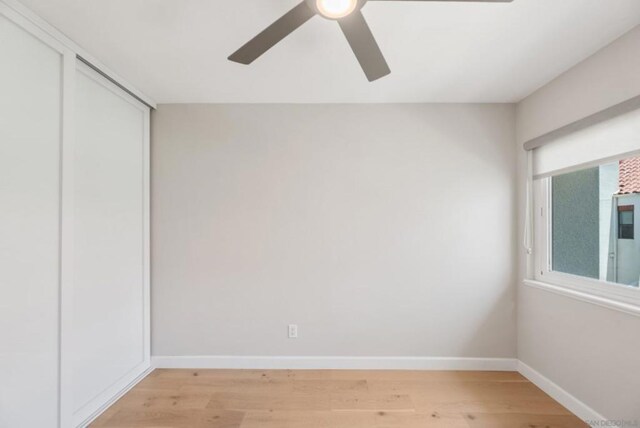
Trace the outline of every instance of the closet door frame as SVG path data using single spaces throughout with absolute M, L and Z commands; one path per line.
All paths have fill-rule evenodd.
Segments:
M 72 41 L 16 0 L 0 0 L 0 14 L 60 54 L 62 58 L 62 78 L 60 155 L 59 223 L 58 322 L 58 418 L 56 422 L 57 428 L 74 428 L 87 425 L 151 371 L 150 344 L 150 108 L 156 108 L 155 102 L 102 64 Z M 73 335 L 74 256 L 74 194 L 75 104 L 75 86 L 78 57 L 90 62 L 104 77 L 104 85 L 144 111 L 145 123 L 143 148 L 143 241 L 144 263 L 143 272 L 144 302 L 143 306 L 144 326 L 144 362 L 102 394 L 100 406 L 80 422 L 74 415 L 73 396 L 73 356 L 70 352 L 73 348 Z M 130 95 L 116 85 L 121 85 Z
M 91 64 L 103 74 L 113 81 L 124 88 L 134 96 L 153 109 L 157 108 L 156 102 L 138 89 L 128 81 L 116 73 L 65 35 L 37 15 L 18 0 L 0 0 L 0 13 L 5 10 L 14 15 L 19 16 L 20 24 L 27 23 L 40 34 L 54 41 L 72 52 L 74 57 L 79 56 Z
M 74 78 L 80 72 L 86 77 L 141 111 L 144 119 L 142 165 L 142 177 L 143 211 L 142 215 L 143 269 L 142 275 L 143 281 L 143 305 L 142 309 L 143 319 L 143 362 L 138 365 L 96 397 L 79 412 L 72 408 L 66 410 L 72 412 L 72 426 L 76 427 L 88 425 L 92 421 L 149 373 L 151 368 L 150 301 L 150 108 L 134 98 L 119 87 L 79 60 L 73 57 Z M 69 332 L 73 331 L 73 320 L 69 318 L 67 326 L 62 329 Z M 70 367 L 71 352 L 63 352 L 63 358 Z M 74 344 L 71 340 L 64 343 L 63 349 L 73 349 Z M 69 402 L 72 400 L 72 391 L 68 388 L 64 394 Z M 69 199 L 73 199 L 73 194 L 69 193 Z M 68 191 L 72 192 L 74 188 L 70 187 Z M 68 267 L 73 270 L 73 264 Z M 71 286 L 70 294 L 74 292 Z M 74 238 L 71 230 L 70 237 Z M 67 312 L 71 313 L 71 306 Z M 71 375 L 67 380 L 71 381 Z M 75 97 L 75 93 L 70 95 Z

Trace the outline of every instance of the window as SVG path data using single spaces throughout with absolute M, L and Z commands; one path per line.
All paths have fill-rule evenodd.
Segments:
M 618 239 L 634 239 L 634 205 L 627 205 L 625 206 L 618 206 Z
M 640 281 L 640 242 L 636 246 L 634 221 L 636 207 L 640 207 L 640 157 L 631 157 L 618 161 L 605 163 L 567 173 L 558 174 L 535 180 L 536 197 L 539 201 L 539 218 L 536 223 L 538 263 L 537 276 L 561 282 L 566 281 L 574 283 L 587 280 L 602 285 L 612 283 L 638 289 Z
M 623 103 L 526 142 L 524 148 L 529 151 L 527 167 L 532 181 L 527 182 L 528 203 L 533 204 L 527 212 L 524 244 L 529 255 L 527 269 L 533 278 L 524 279 L 527 285 L 633 314 L 640 314 L 640 236 L 636 237 L 635 219 L 640 208 L 640 108 L 636 101 Z

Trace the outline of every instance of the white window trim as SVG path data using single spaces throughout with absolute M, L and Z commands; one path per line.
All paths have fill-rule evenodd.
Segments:
M 563 295 L 572 298 L 634 315 L 640 316 L 640 289 L 633 288 L 618 284 L 559 272 L 551 271 L 551 225 L 549 215 L 551 203 L 551 178 L 535 179 L 533 196 L 534 208 L 534 240 L 535 244 L 534 259 L 534 280 L 528 279 L 524 281 L 525 285 Z

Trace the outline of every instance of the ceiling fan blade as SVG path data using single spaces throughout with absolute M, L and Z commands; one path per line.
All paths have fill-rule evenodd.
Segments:
M 390 74 L 390 70 L 386 61 L 365 19 L 361 12 L 357 11 L 346 17 L 338 21 L 341 29 L 350 45 L 369 81 L 373 81 Z
M 314 16 L 317 13 L 309 7 L 305 0 L 268 27 L 230 56 L 227 58 L 231 61 L 247 65 L 250 64 L 263 54 Z

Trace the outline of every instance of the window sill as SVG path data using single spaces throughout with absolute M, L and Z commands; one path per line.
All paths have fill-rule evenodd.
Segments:
M 640 306 L 633 304 L 615 300 L 610 298 L 600 296 L 565 286 L 552 284 L 534 280 L 525 279 L 523 282 L 525 286 L 535 288 L 584 302 L 592 304 L 639 317 L 640 317 Z

